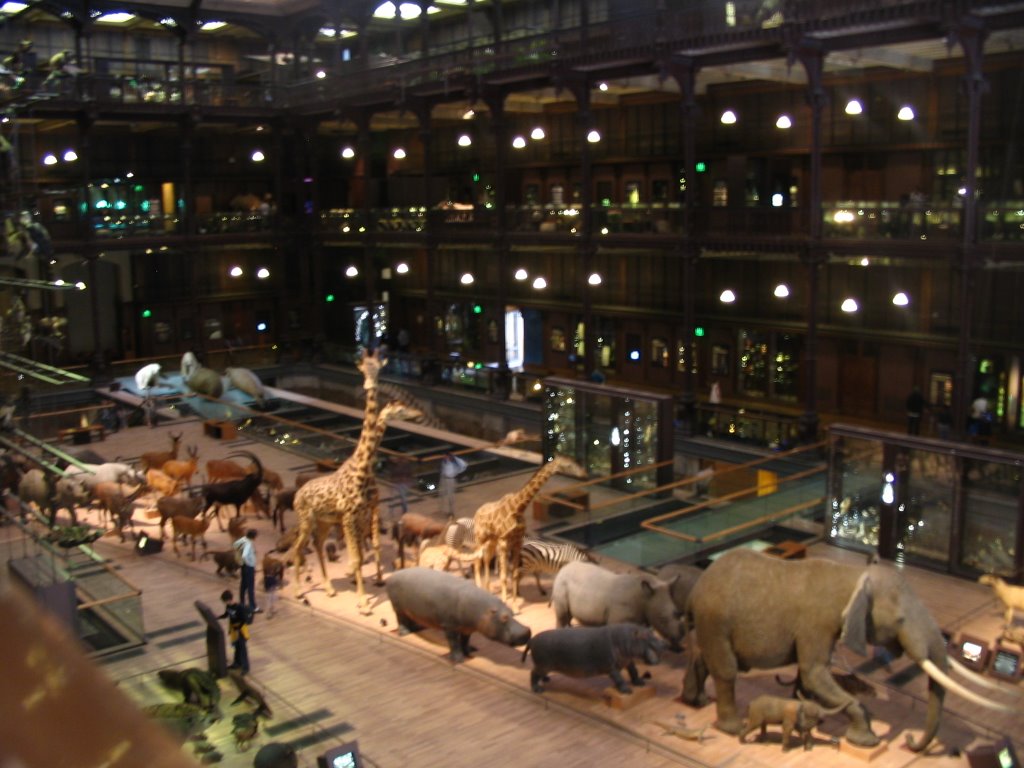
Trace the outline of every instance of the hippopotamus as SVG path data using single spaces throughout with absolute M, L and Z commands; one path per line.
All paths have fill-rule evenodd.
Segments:
M 675 581 L 665 582 L 650 576 L 627 573 L 618 574 L 588 562 L 575 562 L 565 565 L 556 575 L 552 591 L 552 601 L 558 627 L 567 627 L 574 617 L 582 624 L 593 626 L 626 622 L 632 622 L 650 626 L 671 642 L 677 644 L 683 636 L 685 627 L 680 620 L 682 614 L 673 603 L 671 591 Z
M 266 392 L 264 386 L 259 378 L 252 370 L 245 368 L 228 367 L 225 371 L 227 377 L 231 385 L 254 398 L 258 407 L 264 407 Z
M 534 667 L 531 673 L 531 686 L 534 692 L 543 692 L 542 682 L 548 681 L 548 672 L 555 671 L 574 677 L 588 677 L 608 673 L 618 691 L 629 694 L 633 689 L 624 680 L 620 670 L 626 668 L 633 686 L 644 686 L 644 681 L 637 672 L 633 659 L 641 659 L 648 664 L 657 664 L 664 646 L 651 629 L 631 622 L 595 627 L 559 628 L 538 633 L 529 641 L 522 658 L 524 662 L 528 653 L 532 654 Z
M 386 583 L 386 591 L 396 615 L 400 636 L 424 627 L 440 629 L 444 632 L 449 645 L 449 658 L 454 662 L 460 662 L 474 650 L 469 644 L 471 633 L 478 632 L 492 640 L 511 646 L 522 645 L 530 639 L 531 630 L 514 619 L 512 612 L 498 597 L 478 587 L 472 582 L 453 574 L 419 567 L 402 570 L 390 575 Z

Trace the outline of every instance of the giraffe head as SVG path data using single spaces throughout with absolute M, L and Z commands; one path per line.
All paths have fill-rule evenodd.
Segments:
M 379 420 L 382 422 L 393 420 L 417 420 L 423 418 L 423 413 L 417 409 L 401 403 L 397 401 L 391 401 L 384 406 L 380 413 Z
M 579 479 L 587 479 L 587 472 L 582 466 L 570 457 L 562 455 L 556 455 L 551 462 L 554 466 L 554 471 L 572 477 Z
M 376 388 L 380 373 L 387 362 L 385 355 L 381 350 L 366 349 L 362 351 L 361 355 L 356 362 L 357 369 L 364 374 L 364 389 L 367 390 Z

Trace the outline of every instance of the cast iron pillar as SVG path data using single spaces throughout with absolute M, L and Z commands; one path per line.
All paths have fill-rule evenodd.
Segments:
M 679 396 L 679 430 L 682 437 L 692 437 L 696 432 L 696 383 L 693 376 L 693 365 L 696 352 L 695 346 L 696 264 L 699 254 L 695 239 L 696 169 L 696 119 L 699 113 L 695 83 L 698 67 L 691 57 L 674 56 L 664 63 L 664 72 L 677 82 L 681 93 L 680 107 L 683 138 L 684 177 L 686 186 L 683 204 L 683 224 L 678 252 L 682 264 L 680 294 L 683 305 L 682 337 L 684 346 L 684 368 L 682 374 L 682 390 Z
M 952 35 L 963 49 L 967 66 L 964 81 L 967 98 L 968 121 L 963 203 L 962 236 L 959 266 L 960 279 L 959 294 L 959 324 L 957 364 L 954 374 L 953 435 L 958 440 L 965 440 L 973 386 L 974 360 L 971 353 L 975 276 L 977 269 L 977 172 L 979 161 L 981 98 L 988 85 L 982 72 L 983 56 L 983 45 L 988 33 L 981 18 L 969 15 L 960 20 Z
M 804 346 L 804 357 L 801 363 L 803 378 L 803 412 L 799 419 L 800 440 L 804 442 L 813 442 L 818 438 L 819 418 L 817 403 L 817 347 L 819 272 L 825 261 L 822 239 L 822 149 L 821 128 L 823 111 L 827 101 L 827 94 L 823 84 L 824 57 L 828 54 L 816 42 L 804 40 L 790 54 L 790 60 L 799 60 L 806 70 L 808 81 L 807 97 L 811 112 L 810 185 L 808 197 L 808 239 L 801 256 L 807 271 L 807 287 L 806 334 Z
M 592 290 L 588 280 L 593 268 L 594 253 L 593 234 L 593 162 L 591 145 L 588 139 L 589 132 L 594 129 L 589 78 L 574 73 L 560 72 L 554 78 L 556 86 L 568 88 L 575 98 L 577 105 L 577 124 L 578 136 L 581 143 L 580 158 L 580 220 L 577 245 L 578 267 L 577 276 L 582 302 L 582 319 L 584 326 L 583 348 L 584 376 L 600 368 L 600 359 L 597 355 L 596 338 L 592 314 Z
M 507 161 L 508 133 L 504 110 L 506 94 L 504 89 L 494 89 L 484 93 L 483 98 L 488 107 L 494 143 L 494 174 L 495 184 L 496 234 L 495 249 L 498 256 L 498 276 L 496 304 L 488 313 L 497 324 L 498 366 L 497 378 L 492 393 L 496 398 L 507 399 L 511 390 L 510 373 L 508 365 L 505 315 L 509 292 L 509 279 L 510 263 L 507 230 L 507 183 L 506 179 Z

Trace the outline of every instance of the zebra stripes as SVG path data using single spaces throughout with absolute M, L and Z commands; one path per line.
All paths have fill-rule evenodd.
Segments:
M 526 537 L 520 553 L 519 579 L 527 575 L 533 575 L 541 595 L 548 595 L 541 585 L 540 576 L 545 575 L 553 576 L 566 564 L 579 561 L 594 562 L 593 558 L 587 552 L 572 544 L 563 542 L 554 542 L 532 537 Z

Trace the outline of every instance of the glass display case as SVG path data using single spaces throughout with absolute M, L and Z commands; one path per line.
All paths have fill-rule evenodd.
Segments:
M 832 425 L 830 432 L 829 494 L 832 513 L 827 537 L 833 544 L 878 554 L 886 559 L 911 562 L 962 575 L 985 573 L 1010 576 L 1021 571 L 1024 531 L 1020 455 L 976 445 L 865 429 L 846 425 Z
M 583 465 L 590 476 L 609 476 L 611 486 L 631 490 L 654 488 L 671 480 L 673 450 L 674 402 L 670 395 L 634 391 L 582 380 L 549 378 L 544 380 L 544 453 L 549 458 L 557 454 L 569 456 Z M 628 472 L 642 466 L 651 466 L 651 472 Z

